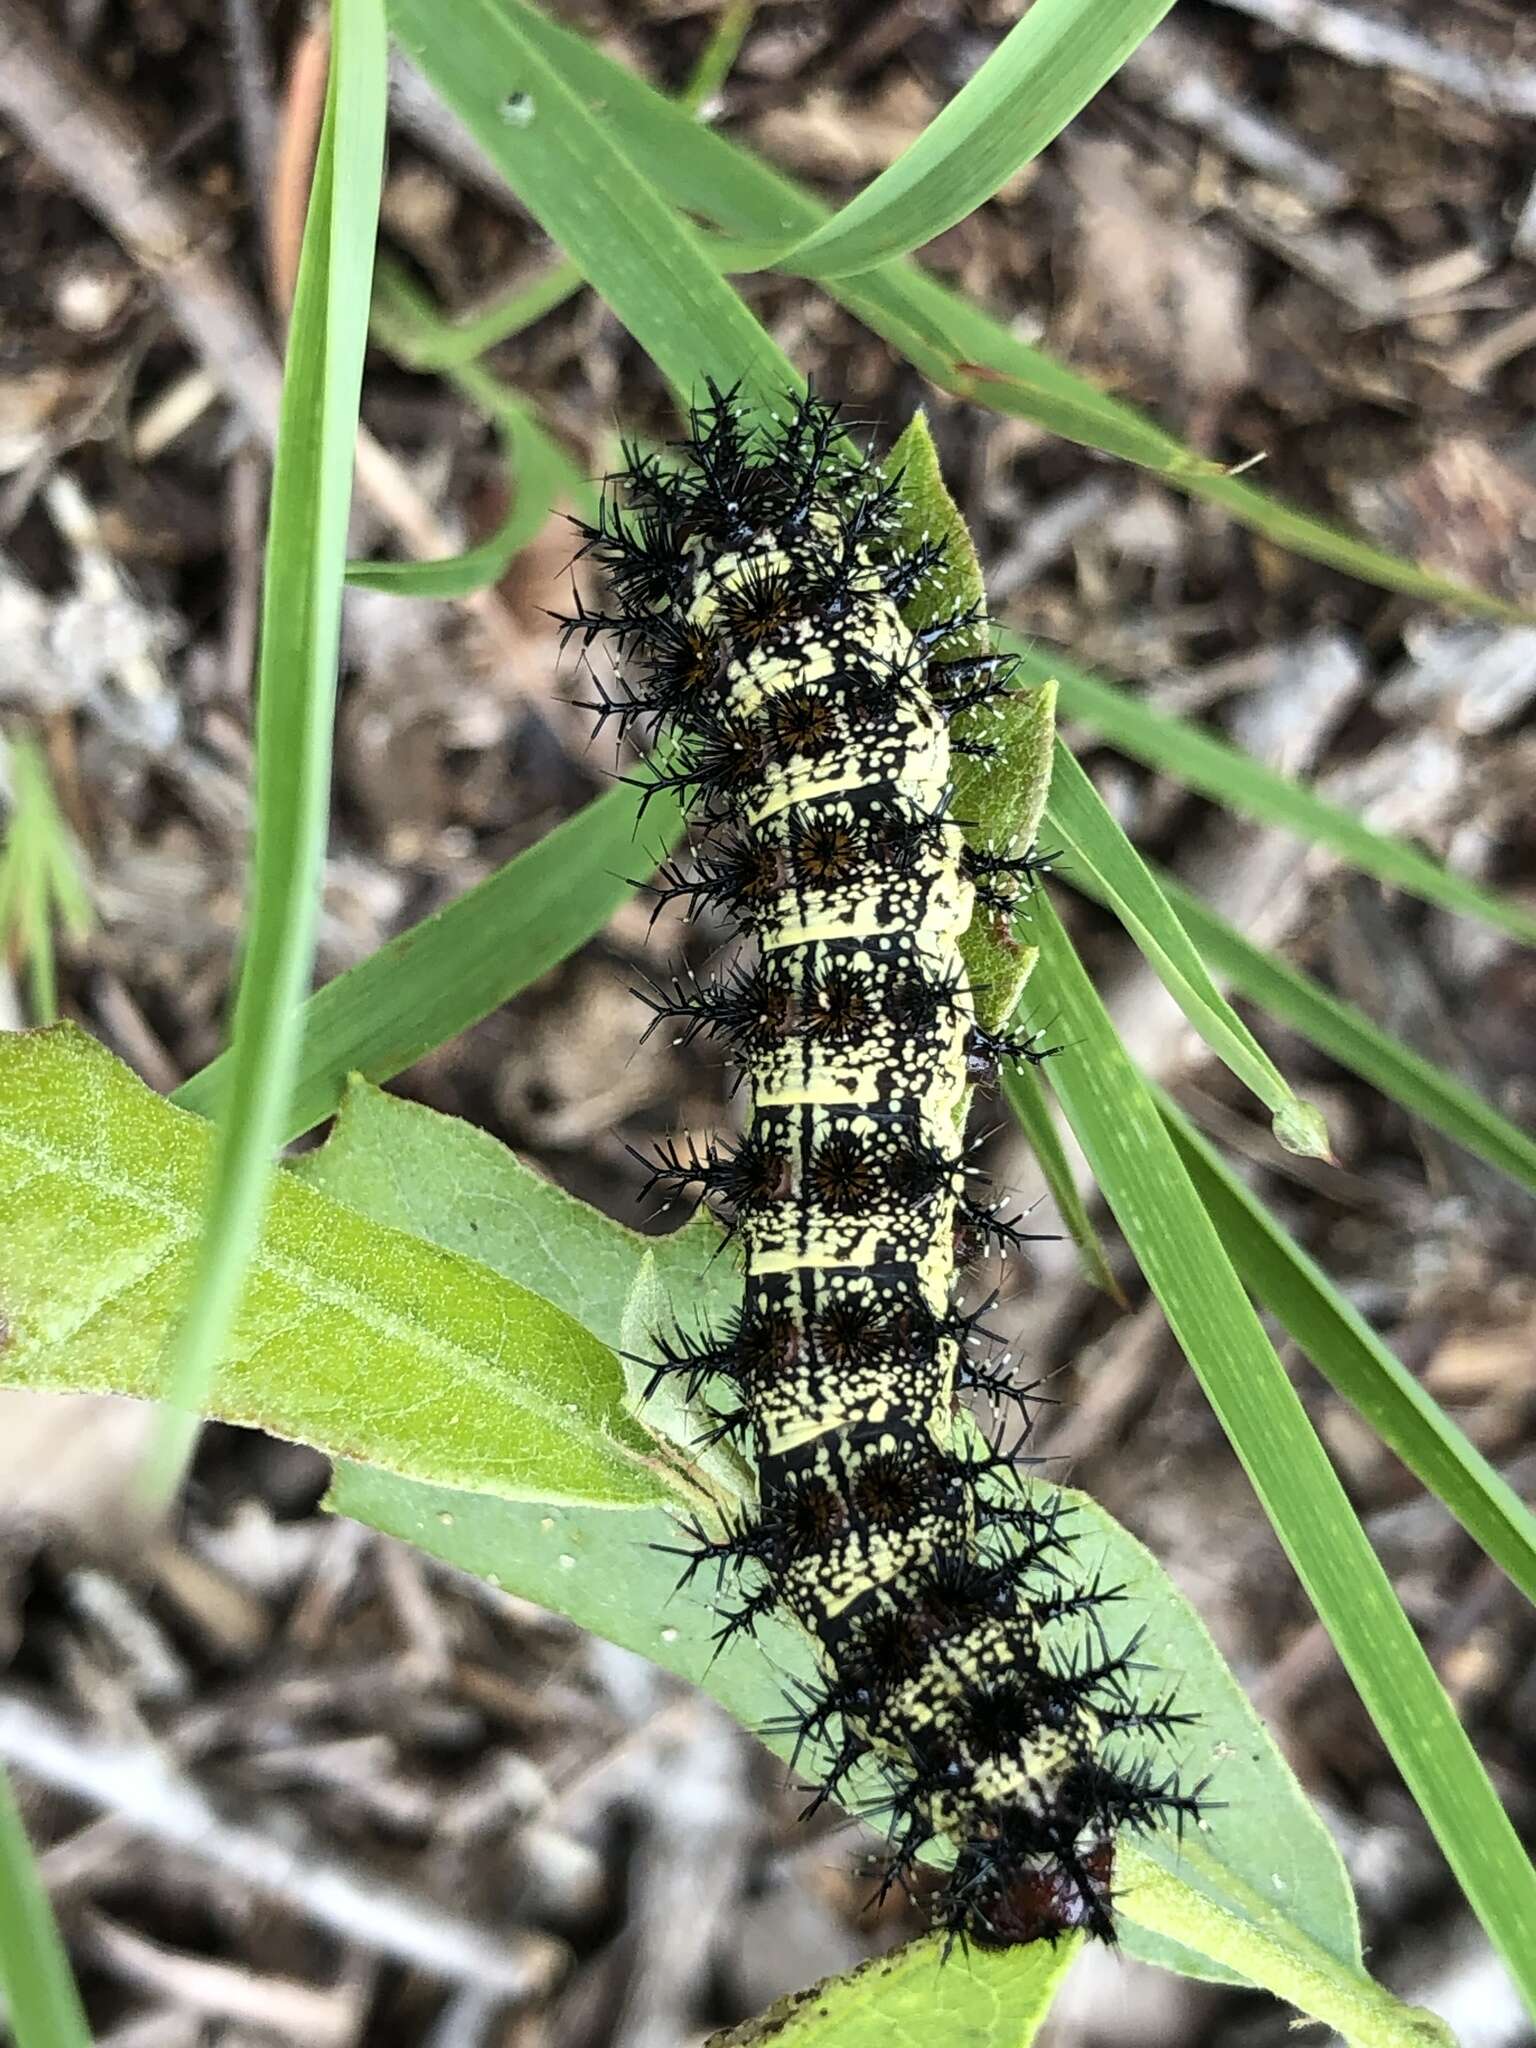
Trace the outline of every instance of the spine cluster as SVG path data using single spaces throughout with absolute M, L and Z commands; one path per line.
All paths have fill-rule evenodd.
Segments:
M 722 1039 L 750 1085 L 751 1123 L 735 1149 L 664 1150 L 654 1180 L 703 1195 L 727 1217 L 741 1250 L 744 1298 L 728 1330 L 658 1334 L 658 1373 L 679 1373 L 695 1394 L 731 1389 L 719 1426 L 738 1435 L 759 1470 L 759 1506 L 721 1539 L 700 1534 L 689 1572 L 708 1564 L 737 1588 L 725 1635 L 777 1608 L 814 1639 L 822 1682 L 795 1710 L 801 1732 L 831 1756 L 823 1798 L 868 1754 L 891 1785 L 894 1881 L 933 1835 L 949 1836 L 957 1855 L 938 1913 L 956 1933 L 990 1944 L 1025 1942 L 1079 1927 L 1110 1940 L 1115 1832 L 1193 1813 L 1196 1800 L 1115 1739 L 1179 1723 L 1169 1706 L 1138 1706 L 1127 1681 L 1133 1647 L 1112 1654 L 1095 1612 L 1112 1594 L 1074 1574 L 1070 1529 L 1015 1484 L 1012 1459 L 956 1431 L 957 1388 L 1004 1389 L 1005 1376 L 978 1359 L 979 1324 L 956 1304 L 956 1286 L 990 1243 L 1020 1235 L 979 1197 L 964 1157 L 964 1107 L 971 1084 L 1031 1047 L 980 1028 L 958 950 L 977 901 L 1004 908 L 1030 875 L 1030 860 L 971 851 L 949 808 L 953 716 L 1008 687 L 999 657 L 941 658 L 972 615 L 909 629 L 902 612 L 941 558 L 936 544 L 901 544 L 899 485 L 843 451 L 834 408 L 808 398 L 766 429 L 748 429 L 731 399 L 713 397 L 674 462 L 632 454 L 585 545 L 605 571 L 616 610 L 578 613 L 571 629 L 616 643 L 624 678 L 593 708 L 670 745 L 653 779 L 683 791 L 702 830 L 692 867 L 664 874 L 664 895 L 717 904 L 753 942 L 743 962 L 714 984 L 657 988 L 646 1000 L 684 1036 Z

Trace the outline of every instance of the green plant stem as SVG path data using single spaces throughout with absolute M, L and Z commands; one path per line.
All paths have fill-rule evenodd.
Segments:
M 18 1808 L 8 1772 L 0 1762 L 0 1984 L 10 2028 L 17 2048 L 90 2048 L 90 2032 L 69 1962 Z

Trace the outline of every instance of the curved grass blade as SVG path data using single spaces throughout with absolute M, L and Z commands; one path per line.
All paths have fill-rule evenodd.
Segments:
M 1002 323 L 903 259 L 827 285 L 830 294 L 941 387 L 989 409 L 1026 417 L 1063 438 L 1119 456 L 1192 496 L 1216 503 L 1237 520 L 1285 547 L 1387 589 L 1502 619 L 1529 620 L 1521 607 L 1432 573 L 1282 502 L 1189 448 L 1142 413 L 1011 334 Z M 521 0 L 499 0 L 499 11 L 574 91 L 602 109 L 602 120 L 645 177 L 674 204 L 738 237 L 762 242 L 809 234 L 828 220 L 828 208 L 750 152 L 700 124 L 634 73 Z M 452 102 L 452 82 L 440 75 L 438 85 Z
M 299 1047 L 299 1005 L 311 974 L 331 783 L 331 743 L 346 535 L 384 142 L 387 49 L 381 0 L 340 0 L 335 8 L 331 69 L 288 344 L 269 520 L 257 708 L 255 826 L 245 944 L 203 1235 L 186 1310 L 174 1338 L 163 1425 L 146 1465 L 143 1484 L 155 1498 L 172 1491 L 193 1436 L 202 1396 L 231 1327 L 261 1218 Z
M 1262 1203 L 1159 1088 L 1153 1094 L 1190 1178 L 1236 1270 L 1252 1294 L 1278 1318 L 1316 1368 L 1355 1409 L 1529 1599 L 1536 1601 L 1536 1517 Z
M 391 1078 L 522 990 L 596 933 L 636 886 L 628 877 L 643 867 L 648 873 L 681 833 L 681 816 L 671 796 L 656 796 L 646 808 L 647 851 L 636 848 L 637 823 L 645 793 L 623 785 L 597 799 L 485 880 L 312 994 L 299 1015 L 303 1039 L 278 1131 L 285 1142 L 313 1127 L 336 1109 L 353 1070 L 376 1082 Z M 202 1115 L 218 1115 L 235 1082 L 228 1052 L 185 1082 L 171 1100 Z
M 1123 1307 L 1128 1306 L 1078 1188 L 1042 1082 L 1034 1065 L 1011 1065 L 1003 1072 L 1002 1092 L 1031 1147 L 1060 1216 L 1082 1256 L 1086 1278 Z
M 1217 505 L 1237 521 L 1293 552 L 1385 588 L 1503 621 L 1530 623 L 1530 609 L 1429 570 L 1270 495 L 1230 469 L 1192 450 L 1132 405 L 1112 398 L 1053 358 L 1010 334 L 1002 322 L 913 266 L 892 266 L 828 286 L 846 308 L 884 338 L 943 390 L 988 410 L 1028 419 L 1067 439 L 1133 463 L 1183 493 Z
M 6 1768 L 0 1762 L 0 1995 L 0 2023 L 8 2027 L 17 2048 L 90 2048 L 91 2036 L 65 1949 L 29 1843 Z
M 1532 2010 L 1536 2012 L 1536 1876 L 1265 1334 L 1167 1131 L 1045 894 L 1032 899 L 1029 935 L 1041 948 L 1041 971 L 1074 1052 L 1050 1064 L 1049 1079 L 1087 1155 L 1103 1193 L 1359 1693 L 1473 1907 Z
M 383 593 L 434 599 L 459 598 L 498 581 L 516 554 L 537 536 L 550 516 L 556 498 L 572 467 L 568 457 L 516 402 L 508 390 L 497 411 L 508 473 L 514 480 L 512 508 L 503 523 L 483 541 L 456 556 L 424 562 L 362 561 L 347 563 L 346 580 L 352 585 Z
M 553 474 L 553 500 L 570 505 L 585 519 L 597 517 L 598 491 L 558 441 L 541 427 L 516 391 L 482 363 L 449 361 L 440 364 L 440 374 L 457 389 L 516 446 L 530 445 L 540 467 Z M 398 264 L 385 257 L 377 264 L 370 326 L 373 338 L 407 368 L 428 368 L 454 330 L 452 324 Z
M 414 368 L 425 371 L 454 369 L 473 362 L 485 353 L 527 329 L 579 292 L 586 282 L 578 266 L 562 258 L 528 284 L 513 290 L 479 313 L 441 322 L 435 335 L 419 337 L 408 353 L 397 340 L 392 351 Z M 380 264 L 378 276 L 382 277 L 386 265 Z
M 737 253 L 731 269 L 775 268 L 818 280 L 863 271 L 922 246 L 976 210 L 1057 136 L 1168 12 L 1174 0 L 1038 0 L 901 156 L 825 223 L 786 250 Z
M 1239 930 L 1170 875 L 1162 873 L 1158 880 L 1177 916 L 1217 975 L 1415 1116 L 1536 1194 L 1536 1142 L 1476 1093 L 1378 1027 L 1364 1012 L 1328 991 L 1301 970 L 1248 940 Z M 1069 874 L 1066 878 L 1096 896 L 1092 877 Z
M 1058 736 L 1046 814 L 1048 835 L 1070 855 L 1069 874 L 1081 874 L 1107 903 L 1196 1030 L 1227 1067 L 1270 1109 L 1275 1136 L 1286 1149 L 1306 1156 L 1327 1157 L 1327 1130 L 1318 1111 L 1298 1098 L 1214 984 L 1201 957 L 1144 862 L 1103 803 L 1087 774 Z
M 1430 903 L 1477 918 L 1529 944 L 1536 943 L 1536 917 L 1515 902 L 1457 876 L 1404 840 L 1373 830 L 1346 811 L 1211 734 L 1140 701 L 1132 693 L 1055 658 L 1046 659 L 1018 637 L 1002 633 L 999 639 L 1018 654 L 1024 680 L 1056 679 L 1062 716 L 1080 721 L 1120 751 L 1215 799 L 1226 809 L 1271 824 L 1329 848 L 1357 868 Z
M 687 403 L 697 397 L 708 378 L 725 388 L 740 385 L 748 402 L 771 404 L 800 385 L 792 366 L 706 255 L 701 236 L 667 204 L 617 143 L 613 119 L 551 66 L 518 10 L 484 0 L 469 0 L 457 13 L 452 35 L 443 32 L 440 0 L 390 0 L 391 25 L 408 55 L 465 122 L 542 228 L 560 245 Z M 690 131 L 698 124 L 679 108 L 677 119 Z

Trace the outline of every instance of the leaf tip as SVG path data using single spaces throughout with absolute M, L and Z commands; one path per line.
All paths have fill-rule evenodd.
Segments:
M 1315 1105 L 1294 1098 L 1275 1113 L 1271 1127 L 1277 1141 L 1286 1152 L 1298 1156 L 1319 1159 L 1331 1164 L 1338 1163 L 1332 1151 L 1325 1118 Z

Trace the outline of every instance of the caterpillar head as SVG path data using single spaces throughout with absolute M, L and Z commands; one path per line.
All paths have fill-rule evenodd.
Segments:
M 1113 1837 L 1105 1832 L 1068 1848 L 1039 1852 L 1024 1851 L 1011 1841 L 1006 1823 L 998 1835 L 966 1843 L 940 1905 L 943 1917 L 955 1934 L 985 1947 L 1003 1948 L 1042 1940 L 1054 1941 L 1069 1933 L 1082 1930 L 1110 1944 L 1116 1939 L 1111 1907 L 1114 1852 Z

